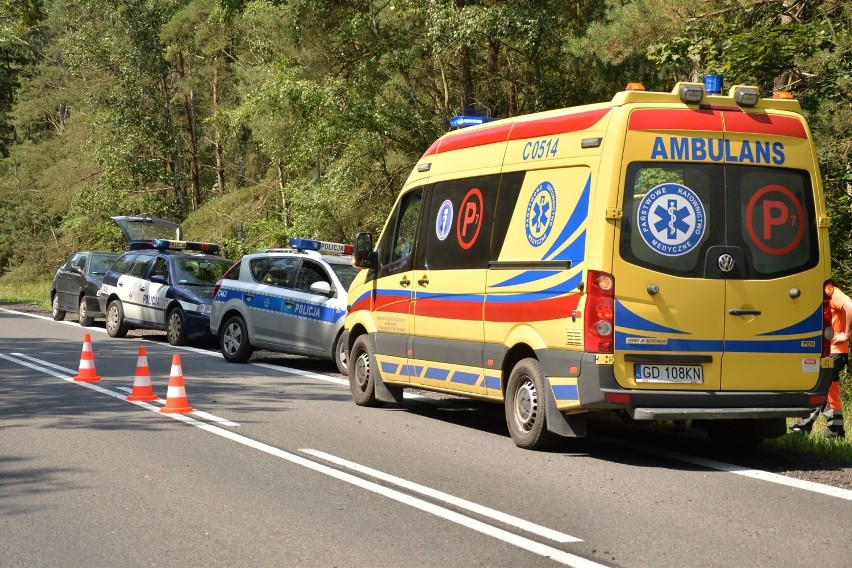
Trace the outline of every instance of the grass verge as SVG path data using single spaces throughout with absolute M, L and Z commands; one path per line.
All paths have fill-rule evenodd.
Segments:
M 48 279 L 44 279 L 35 281 L 21 281 L 14 278 L 4 277 L 0 279 L 0 301 L 31 304 L 37 305 L 46 309 L 50 309 L 50 299 L 49 297 L 52 280 Z

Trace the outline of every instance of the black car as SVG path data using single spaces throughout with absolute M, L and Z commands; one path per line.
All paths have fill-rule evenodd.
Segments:
M 81 251 L 72 255 L 58 270 L 53 281 L 50 292 L 53 319 L 59 321 L 64 319 L 67 312 L 77 312 L 80 326 L 88 326 L 93 323 L 95 318 L 104 316 L 100 309 L 97 295 L 104 275 L 119 255 L 114 253 L 91 251 Z

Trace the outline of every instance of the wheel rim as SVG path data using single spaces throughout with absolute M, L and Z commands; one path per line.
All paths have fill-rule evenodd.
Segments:
M 347 359 L 345 346 L 341 340 L 338 344 L 337 355 L 339 363 L 340 361 L 341 366 L 348 369 L 348 363 Z
M 87 313 L 86 302 L 84 298 L 80 303 L 79 310 L 80 320 L 82 321 L 87 319 Z
M 54 295 L 54 297 L 52 303 L 52 311 L 53 315 L 57 314 L 59 310 L 58 301 L 58 295 Z
M 369 380 L 370 364 L 368 354 L 365 350 L 360 350 L 355 360 L 355 377 L 358 388 L 362 391 L 366 391 Z
M 108 308 L 108 311 L 106 325 L 109 332 L 113 332 L 113 334 L 118 327 L 118 310 L 115 304 L 111 304 Z
M 177 311 L 171 313 L 171 315 L 169 319 L 168 334 L 171 342 L 176 342 L 180 338 L 182 330 L 182 323 L 179 315 Z
M 535 385 L 529 377 L 525 377 L 517 388 L 514 399 L 514 414 L 519 426 L 526 431 L 530 431 L 536 422 L 538 410 L 538 403 Z
M 222 339 L 222 349 L 229 355 L 235 354 L 239 349 L 242 342 L 242 331 L 239 325 L 235 323 L 233 323 L 226 326 Z

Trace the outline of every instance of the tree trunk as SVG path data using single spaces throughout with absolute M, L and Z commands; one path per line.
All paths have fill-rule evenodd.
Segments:
M 194 100 L 191 89 L 189 92 L 182 95 L 182 101 L 184 112 L 188 141 L 188 148 L 190 155 L 190 162 L 192 185 L 192 206 L 193 210 L 197 209 L 201 203 L 200 181 L 198 157 L 198 150 L 196 136 L 194 116 Z M 182 54 L 178 54 L 178 72 L 182 82 L 185 82 L 185 71 L 184 62 Z
M 214 148 L 216 165 L 217 191 L 220 196 L 224 194 L 225 187 L 225 183 L 223 159 L 223 146 L 222 146 L 220 129 L 216 127 L 215 132 Z M 218 68 L 214 70 L 213 87 L 213 112 L 215 113 L 219 111 L 221 103 L 220 98 L 220 76 L 219 78 Z

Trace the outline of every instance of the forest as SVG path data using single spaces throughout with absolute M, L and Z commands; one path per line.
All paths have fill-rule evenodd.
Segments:
M 824 189 L 832 223 L 830 229 L 834 277 L 852 285 L 852 2 L 845 0 L 95 0 L 3 0 L 0 11 L 0 279 L 34 280 L 48 277 L 75 250 L 123 250 L 123 244 L 110 216 L 148 213 L 184 224 L 186 238 L 219 242 L 230 258 L 298 236 L 348 242 L 357 230 L 378 231 L 409 170 L 434 139 L 448 130 L 448 118 L 461 114 L 502 117 L 609 100 L 629 82 L 640 81 L 650 90 L 670 91 L 678 80 L 699 80 L 703 74 L 722 74 L 726 84 L 758 85 L 763 97 L 784 89 L 800 101 L 816 141 Z

